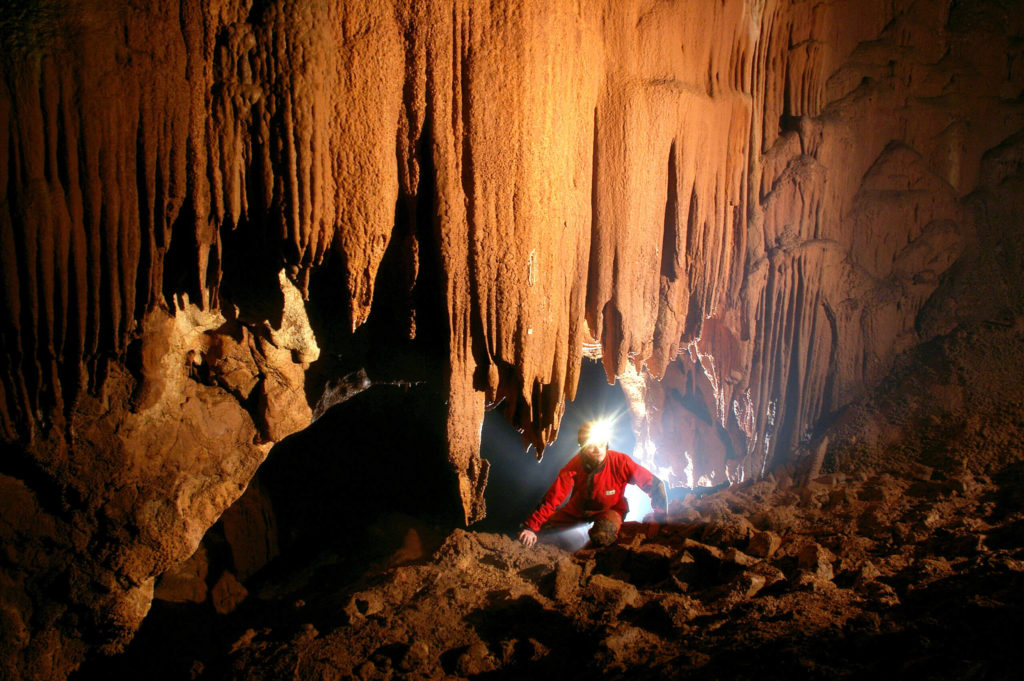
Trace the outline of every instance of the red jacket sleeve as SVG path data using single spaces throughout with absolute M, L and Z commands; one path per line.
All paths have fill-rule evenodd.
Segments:
M 653 474 L 643 466 L 637 463 L 630 457 L 629 459 L 630 467 L 630 478 L 629 482 L 636 485 L 642 489 L 645 493 L 649 493 L 652 484 L 654 480 Z
M 631 475 L 630 482 L 640 487 L 650 498 L 652 502 L 652 507 L 655 512 L 665 512 L 666 508 L 658 508 L 665 503 L 655 498 L 656 484 L 660 486 L 661 482 L 656 476 L 643 466 L 637 463 L 630 458 L 631 465 Z M 664 496 L 664 493 L 658 496 Z
M 537 508 L 524 523 L 526 527 L 536 533 L 557 508 L 561 505 L 572 490 L 575 483 L 576 471 L 571 465 L 567 464 L 562 469 Z

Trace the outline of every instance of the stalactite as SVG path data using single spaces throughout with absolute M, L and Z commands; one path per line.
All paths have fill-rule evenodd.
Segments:
M 776 187 L 839 153 L 838 139 L 804 124 L 822 111 L 830 91 L 824 83 L 861 37 L 876 35 L 894 15 L 904 18 L 887 28 L 899 46 L 916 36 L 901 9 L 887 6 L 873 19 L 850 7 L 732 3 L 711 7 L 684 1 L 644 11 L 638 3 L 599 4 L 586 13 L 566 7 L 498 10 L 470 5 L 450 16 L 450 32 L 425 31 L 441 8 L 420 7 L 413 16 L 365 5 L 295 7 L 272 4 L 250 13 L 245 3 L 228 3 L 214 16 L 195 3 L 145 12 L 104 15 L 102 31 L 123 23 L 132 42 L 144 40 L 133 27 L 142 19 L 183 35 L 130 67 L 119 99 L 107 96 L 113 82 L 47 57 L 34 75 L 45 102 L 22 101 L 12 121 L 42 120 L 42 130 L 13 132 L 14 187 L 38 175 L 55 199 L 41 226 L 66 234 L 67 249 L 33 256 L 41 241 L 25 240 L 19 248 L 26 278 L 7 316 L 28 322 L 16 334 L 25 348 L 5 399 L 17 411 L 17 384 L 23 381 L 37 413 L 47 374 L 74 377 L 73 365 L 100 367 L 123 352 L 138 316 L 171 293 L 162 274 L 175 223 L 195 235 L 190 291 L 207 305 L 218 305 L 226 230 L 261 231 L 301 283 L 333 248 L 345 261 L 351 323 L 360 326 L 372 309 L 374 277 L 392 233 L 398 192 L 416 192 L 415 144 L 424 121 L 426 42 L 452 40 L 463 45 L 448 77 L 461 98 L 451 115 L 461 117 L 462 190 L 468 207 L 470 272 L 466 301 L 480 321 L 471 330 L 474 363 L 487 375 L 491 396 L 518 391 L 520 426 L 538 448 L 555 433 L 562 398 L 572 393 L 585 328 L 575 322 L 584 299 L 590 335 L 604 340 L 608 376 L 648 361 L 656 373 L 702 330 L 704 318 L 723 316 L 741 300 L 749 247 L 777 242 L 781 224 L 799 225 L 796 239 L 829 237 L 816 215 L 848 213 L 852 197 L 833 188 L 857 181 L 906 122 L 876 130 L 838 170 L 841 181 L 804 178 L 799 220 L 780 216 L 794 201 L 789 193 L 775 201 Z M 121 57 L 114 44 L 92 57 L 98 72 Z M 169 67 L 188 87 L 140 76 Z M 580 22 L 570 51 L 558 26 Z M 876 107 L 879 94 L 868 89 L 852 108 Z M 676 22 L 679 11 L 707 13 L 703 22 Z M 563 224 L 557 248 L 548 244 L 548 224 Z M 746 225 L 748 212 L 768 231 L 753 235 Z M 749 206 L 749 186 L 758 186 L 762 206 Z M 513 367 L 514 376 L 486 368 L 496 363 Z M 673 149 L 673 167 L 653 162 Z M 404 129 L 397 159 L 392 134 Z M 852 35 L 836 31 L 838 21 L 851 23 Z M 62 389 L 60 394 L 77 395 L 76 379 Z M 49 242 L 51 233 L 39 228 L 32 237 Z M 503 93 L 491 106 L 483 91 Z

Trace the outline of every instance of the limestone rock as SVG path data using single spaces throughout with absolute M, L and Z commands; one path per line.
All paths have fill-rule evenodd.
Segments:
M 591 576 L 586 585 L 581 591 L 580 598 L 586 605 L 592 616 L 597 618 L 617 615 L 624 608 L 635 603 L 638 596 L 637 588 L 629 583 L 600 574 L 596 574 Z
M 752 555 L 762 558 L 771 558 L 779 548 L 781 546 L 782 540 L 778 534 L 770 531 L 756 531 L 751 536 L 747 548 L 747 552 Z
M 748 573 L 759 576 L 765 580 L 762 588 L 768 588 L 780 583 L 786 581 L 786 576 L 780 569 L 774 566 L 769 563 L 761 562 L 749 568 Z
M 351 621 L 362 619 L 376 614 L 382 611 L 385 606 L 385 600 L 379 592 L 371 590 L 356 593 L 352 595 L 344 609 L 345 613 Z
M 210 590 L 211 599 L 215 610 L 221 614 L 227 614 L 235 610 L 248 595 L 248 591 L 231 572 L 225 571 Z
M 645 584 L 661 582 L 669 577 L 675 552 L 669 547 L 658 544 L 646 544 L 630 551 L 626 568 L 630 575 L 632 582 L 640 584 Z
M 674 628 L 681 628 L 703 612 L 703 608 L 699 602 L 685 595 L 668 594 L 658 599 L 657 606 L 664 614 Z
M 766 577 L 755 572 L 748 571 L 743 573 L 730 584 L 730 589 L 734 592 L 728 598 L 734 599 L 737 602 L 751 598 L 757 594 L 767 583 Z
M 797 558 L 800 569 L 809 572 L 817 581 L 831 581 L 834 577 L 834 573 L 832 563 L 836 558 L 829 550 L 817 544 L 813 543 L 805 546 L 799 551 Z
M 246 400 L 259 382 L 260 371 L 253 357 L 252 339 L 249 333 L 243 326 L 238 330 L 241 340 L 236 340 L 228 333 L 217 333 L 212 335 L 204 358 L 212 378 L 219 385 L 233 394 L 240 400 Z
M 162 2 L 113 7 L 101 0 L 56 0 L 41 12 L 4 9 L 0 101 L 0 428 L 8 477 L 20 479 L 48 519 L 35 521 L 5 502 L 2 525 L 18 536 L 3 581 L 17 585 L 0 604 L 16 633 L 4 646 L 4 670 L 18 675 L 69 673 L 87 654 L 82 632 L 30 613 L 80 611 L 87 621 L 124 607 L 101 637 L 123 642 L 141 608 L 142 586 L 194 553 L 203 533 L 242 492 L 271 444 L 308 425 L 322 388 L 356 355 L 426 382 L 438 397 L 446 492 L 461 523 L 482 519 L 488 464 L 478 455 L 484 406 L 496 404 L 538 454 L 557 434 L 565 400 L 575 396 L 584 347 L 600 354 L 609 378 L 628 375 L 641 435 L 637 450 L 678 486 L 695 488 L 762 477 L 777 466 L 783 487 L 800 476 L 789 460 L 825 417 L 840 416 L 825 462 L 881 470 L 885 460 L 946 456 L 912 436 L 925 424 L 959 426 L 979 473 L 1018 456 L 1006 435 L 1016 429 L 1017 380 L 977 380 L 956 358 L 974 356 L 989 376 L 1020 376 L 1021 270 L 1021 14 L 1012 2 L 719 2 L 340 2 Z M 966 484 L 928 479 L 915 492 L 961 496 Z M 889 505 L 904 491 L 883 483 L 864 486 L 865 498 Z M 955 417 L 980 406 L 998 417 L 991 429 Z M 52 575 L 81 574 L 59 599 Z M 805 491 L 805 507 L 840 501 Z M 790 519 L 780 513 L 762 527 L 780 533 Z M 244 353 L 250 336 L 259 380 Z M 102 605 L 91 583 L 113 590 Z
M 279 552 L 279 540 L 276 520 L 271 504 L 261 488 L 258 479 L 254 479 L 235 503 L 224 512 L 220 519 L 225 538 L 230 548 L 232 564 L 239 579 L 244 581 L 270 562 Z
M 292 362 L 292 350 L 278 347 L 266 340 L 259 339 L 256 360 L 261 369 L 262 380 L 258 388 L 257 414 L 263 437 L 269 441 L 278 441 L 309 424 L 312 418 L 312 410 L 307 401 L 304 390 L 305 372 L 302 365 Z
M 418 640 L 411 643 L 408 649 L 404 654 L 399 664 L 400 669 L 407 672 L 414 672 L 424 670 L 430 666 L 432 661 L 429 645 L 425 641 Z
M 474 643 L 458 656 L 455 665 L 456 671 L 462 676 L 473 676 L 493 671 L 499 666 L 498 662 L 493 656 L 486 645 L 482 643 Z
M 741 546 L 746 546 L 754 530 L 753 525 L 743 516 L 730 512 L 715 517 L 708 521 L 701 535 L 701 541 L 707 544 L 736 547 Z
M 161 600 L 172 602 L 186 602 L 201 603 L 207 599 L 209 592 L 206 581 L 209 568 L 205 547 L 201 545 L 196 552 L 186 560 L 162 575 L 156 583 L 154 597 Z
M 573 598 L 578 590 L 583 571 L 581 567 L 569 558 L 563 558 L 557 563 L 555 573 L 554 598 L 560 601 L 565 601 Z

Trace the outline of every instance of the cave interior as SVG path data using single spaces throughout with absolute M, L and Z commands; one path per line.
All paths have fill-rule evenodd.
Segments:
M 1024 626 L 1024 8 L 1022 0 L 503 0 L 239 0 L 112 3 L 95 0 L 11 0 L 0 8 L 0 385 L 0 677 L 19 680 L 236 679 L 807 678 L 1018 679 L 1024 658 L 1014 634 Z M 613 416 L 612 443 L 668 484 L 668 514 L 655 516 L 644 493 L 630 488 L 630 512 L 614 544 L 596 548 L 582 532 L 552 534 L 531 548 L 516 540 L 523 521 L 573 454 L 580 424 Z

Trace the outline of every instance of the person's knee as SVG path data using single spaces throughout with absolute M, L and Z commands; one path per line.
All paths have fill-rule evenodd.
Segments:
M 589 532 L 590 539 L 596 546 L 609 546 L 617 537 L 618 528 L 615 523 L 610 520 L 604 518 L 596 520 Z

